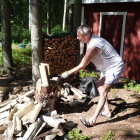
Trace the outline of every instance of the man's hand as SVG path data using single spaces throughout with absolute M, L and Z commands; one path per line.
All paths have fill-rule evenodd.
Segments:
M 61 74 L 61 78 L 65 79 L 69 77 L 69 75 L 67 71 Z

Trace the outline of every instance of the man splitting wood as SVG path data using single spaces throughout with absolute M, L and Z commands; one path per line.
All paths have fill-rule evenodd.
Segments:
M 90 27 L 86 25 L 82 25 L 77 28 L 77 38 L 81 43 L 85 43 L 87 44 L 87 48 L 85 56 L 84 56 L 79 65 L 70 70 L 63 73 L 61 75 L 62 78 L 66 78 L 71 75 L 76 73 L 82 69 L 83 69 L 91 62 L 96 66 L 97 70 L 98 70 L 101 72 L 101 76 L 98 82 L 97 83 L 97 88 L 99 92 L 100 95 L 97 107 L 93 115 L 88 119 L 80 118 L 82 119 L 80 119 L 83 124 L 88 127 L 95 126 L 97 118 L 100 115 L 102 115 L 109 118 L 111 117 L 111 113 L 109 107 L 108 101 L 107 99 L 108 93 L 114 83 L 117 83 L 124 69 L 124 63 L 122 59 L 116 51 L 108 41 L 98 36 L 95 36 L 93 35 Z

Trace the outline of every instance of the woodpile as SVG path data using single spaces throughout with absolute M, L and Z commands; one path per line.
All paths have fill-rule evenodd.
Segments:
M 78 43 L 76 37 L 71 35 L 68 35 L 64 37 L 58 37 L 50 39 L 45 39 L 44 52 L 44 57 L 45 63 L 48 63 L 50 67 L 50 74 L 61 74 L 61 73 L 70 69 L 76 66 L 78 54 Z
M 21 95 L 19 94 L 6 102 L 1 103 L 0 106 L 0 133 L 3 133 L 4 140 L 38 140 L 44 138 L 46 139 L 44 140 L 51 140 L 55 138 L 57 136 L 64 136 L 67 131 L 66 129 L 69 127 L 72 129 L 71 126 L 75 127 L 74 122 L 73 124 L 69 124 L 68 120 L 64 120 L 62 116 L 58 114 L 57 115 L 56 107 L 55 109 L 57 103 L 58 104 L 60 100 L 72 106 L 76 105 L 78 101 L 79 102 L 85 99 L 87 97 L 80 90 L 74 87 L 67 83 L 63 83 L 61 79 L 58 77 L 54 77 L 50 78 L 49 75 L 49 65 L 47 64 L 40 64 L 40 67 L 41 79 L 39 79 L 36 85 L 36 89 L 33 89 Z

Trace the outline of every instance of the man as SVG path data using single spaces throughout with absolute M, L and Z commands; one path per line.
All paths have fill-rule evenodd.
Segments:
M 100 94 L 100 95 L 97 107 L 94 113 L 88 120 L 84 119 L 80 119 L 83 124 L 88 127 L 93 126 L 95 125 L 97 118 L 100 115 L 102 115 L 106 117 L 111 117 L 111 112 L 110 112 L 108 103 L 107 99 L 108 93 L 114 83 L 118 82 L 119 79 L 123 71 L 124 67 L 124 63 L 122 59 L 118 54 L 111 44 L 101 37 L 92 35 L 92 33 L 90 27 L 86 25 L 82 25 L 77 28 L 77 38 L 81 43 L 85 43 L 87 44 L 87 48 L 86 53 L 79 65 L 72 69 L 61 74 L 62 78 L 66 78 L 71 75 L 83 69 L 91 62 L 95 65 L 98 70 L 101 71 L 101 77 L 98 82 L 97 84 L 97 88 Z

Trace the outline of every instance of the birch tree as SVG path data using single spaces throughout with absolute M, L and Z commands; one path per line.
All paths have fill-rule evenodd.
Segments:
M 41 56 L 43 56 L 42 45 L 42 28 L 41 30 L 42 24 L 42 19 L 41 15 L 42 9 L 42 0 L 30 0 L 30 8 L 31 8 L 30 10 L 31 14 L 30 12 L 31 18 L 31 36 L 32 52 L 32 77 L 33 85 L 35 85 L 38 79 L 39 77 L 40 79 L 39 65 L 41 62 L 43 57 Z

